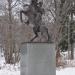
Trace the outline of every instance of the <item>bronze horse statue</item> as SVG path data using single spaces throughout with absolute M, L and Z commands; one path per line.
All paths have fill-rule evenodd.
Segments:
M 28 18 L 27 22 L 25 22 L 28 26 L 31 22 L 33 25 L 33 31 L 35 35 L 30 41 L 30 42 L 34 41 L 34 38 L 35 40 L 38 36 L 39 31 L 41 34 L 42 35 L 45 33 L 47 37 L 47 41 L 45 42 L 51 42 L 51 38 L 48 32 L 48 28 L 46 26 L 42 25 L 42 16 L 44 13 L 44 9 L 42 8 L 42 4 L 44 3 L 40 2 L 38 4 L 37 0 L 32 0 L 31 4 L 29 5 L 26 4 L 22 7 L 27 7 L 27 9 L 25 10 L 21 10 L 20 13 L 20 18 L 21 22 L 23 22 L 22 15 L 23 14 L 27 16 Z

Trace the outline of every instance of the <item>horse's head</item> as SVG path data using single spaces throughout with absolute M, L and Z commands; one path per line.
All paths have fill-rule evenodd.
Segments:
M 35 0 L 32 2 L 33 4 L 24 4 L 23 6 L 23 10 L 21 10 L 20 15 L 21 23 L 22 21 L 22 12 L 26 17 L 27 15 L 27 17 L 29 21 L 26 22 L 29 23 L 29 22 L 35 24 L 36 22 L 40 22 L 42 14 L 41 13 L 43 12 L 41 8 L 42 6 L 42 2 L 37 3 L 36 1 L 38 0 Z M 38 4 L 34 6 L 34 2 L 35 3 L 36 3 Z M 37 8 L 36 9 L 36 7 L 37 7 Z
M 29 9 L 30 5 L 28 4 L 24 4 L 23 7 L 24 12 L 25 11 L 29 11 Z

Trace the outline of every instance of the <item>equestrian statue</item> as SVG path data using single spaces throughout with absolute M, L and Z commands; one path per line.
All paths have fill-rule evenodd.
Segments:
M 38 36 L 39 31 L 43 37 L 44 33 L 45 34 L 47 38 L 46 42 L 51 42 L 51 38 L 49 34 L 48 29 L 44 24 L 43 26 L 42 17 L 42 16 L 45 12 L 44 8 L 42 7 L 43 3 L 42 1 L 38 2 L 38 0 L 31 0 L 31 3 L 29 4 L 25 4 L 24 3 L 23 8 L 27 8 L 26 9 L 20 10 L 20 19 L 23 24 L 23 21 L 22 14 L 26 15 L 28 18 L 26 22 L 24 23 L 28 25 L 31 24 L 29 23 L 33 24 L 33 31 L 35 35 L 30 41 L 31 42 L 33 42 Z

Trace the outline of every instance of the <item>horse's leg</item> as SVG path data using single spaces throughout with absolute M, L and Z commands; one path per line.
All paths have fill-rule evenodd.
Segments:
M 51 40 L 51 38 L 48 32 L 48 30 L 46 31 L 47 33 L 48 40 L 46 41 L 50 42 Z
M 51 42 L 51 38 L 48 31 L 48 30 L 49 29 L 44 26 L 43 25 L 40 29 L 40 31 L 42 36 L 47 38 L 47 41 L 45 42 Z
M 50 35 L 49 34 L 48 30 L 45 32 L 47 32 L 48 40 L 46 40 L 50 43 L 52 43 L 52 40 Z
M 21 22 L 23 22 L 22 17 L 22 13 L 24 13 L 24 11 L 22 9 L 20 12 L 20 18 Z
M 38 29 L 35 27 L 33 27 L 33 31 L 35 35 L 30 41 L 32 42 L 32 41 L 38 37 Z
M 21 10 L 20 13 L 20 19 L 23 24 L 22 14 L 26 15 L 26 12 L 23 10 Z M 27 22 L 25 22 L 28 26 L 29 24 L 29 20 L 28 18 Z
M 31 42 L 39 36 L 35 35 L 35 37 L 34 37 L 29 41 Z
M 31 42 L 38 37 L 38 33 L 35 33 L 35 36 L 30 40 Z

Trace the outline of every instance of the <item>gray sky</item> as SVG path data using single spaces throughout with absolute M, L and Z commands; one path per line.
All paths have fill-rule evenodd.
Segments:
M 5 3 L 6 0 L 0 0 L 0 3 Z
M 22 0 L 24 4 L 25 3 L 30 3 L 32 1 L 30 0 Z M 4 4 L 7 0 L 0 0 L 0 4 Z M 12 0 L 15 1 L 17 0 Z

